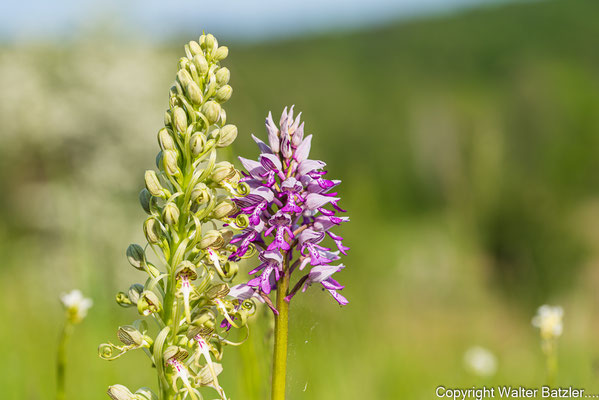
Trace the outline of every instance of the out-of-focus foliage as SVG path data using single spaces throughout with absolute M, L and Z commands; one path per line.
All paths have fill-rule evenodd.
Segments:
M 599 2 L 561 0 L 497 7 L 448 17 L 409 22 L 359 33 L 337 34 L 249 46 L 230 45 L 230 64 L 235 90 L 228 109 L 228 120 L 240 129 L 233 153 L 247 156 L 256 153 L 249 133 L 262 132 L 266 112 L 290 103 L 305 114 L 307 134 L 314 132 L 313 157 L 327 159 L 331 175 L 345 180 L 340 188 L 353 222 L 342 231 L 352 249 L 342 276 L 351 304 L 342 310 L 317 304 L 327 296 L 315 291 L 293 306 L 289 398 L 431 398 L 438 383 L 473 385 L 473 379 L 460 369 L 463 350 L 480 343 L 498 355 L 498 383 L 541 384 L 542 376 L 536 337 L 529 324 L 534 307 L 562 295 L 565 311 L 561 380 L 568 385 L 587 384 L 595 379 L 590 365 L 599 350 L 592 333 L 599 327 L 591 293 L 599 277 L 591 268 L 597 261 L 599 201 L 599 54 L 597 50 Z M 52 372 L 60 309 L 56 294 L 75 285 L 91 295 L 96 305 L 74 339 L 70 367 L 71 398 L 103 399 L 105 387 L 118 381 L 136 387 L 151 379 L 151 371 L 131 369 L 143 363 L 135 355 L 110 367 L 95 359 L 95 346 L 126 318 L 111 296 L 134 278 L 124 256 L 125 244 L 141 240 L 142 213 L 136 204 L 144 170 L 152 167 L 155 142 L 182 42 L 160 47 L 107 35 L 59 45 L 4 45 L 0 50 L 0 195 L 1 315 L 12 322 L 0 331 L 4 359 L 0 372 L 5 399 L 50 399 L 53 393 Z M 233 398 L 264 398 L 269 366 L 262 352 L 269 348 L 269 326 L 256 326 L 251 343 L 228 361 L 251 371 L 241 380 L 230 372 L 221 383 Z

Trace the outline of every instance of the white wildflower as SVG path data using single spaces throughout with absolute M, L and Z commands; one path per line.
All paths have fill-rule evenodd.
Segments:
M 68 317 L 71 323 L 78 323 L 82 321 L 85 317 L 89 308 L 93 305 L 93 300 L 84 297 L 80 290 L 76 289 L 68 293 L 61 294 L 60 299 L 67 312 Z
M 497 369 L 497 361 L 495 355 L 487 349 L 479 346 L 473 346 L 466 351 L 464 355 L 464 362 L 466 369 L 476 375 L 487 377 L 494 375 Z

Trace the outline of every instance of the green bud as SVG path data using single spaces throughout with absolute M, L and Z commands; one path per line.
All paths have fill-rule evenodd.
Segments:
M 158 297 L 154 292 L 146 290 L 142 293 L 140 298 L 137 304 L 138 312 L 142 315 L 147 316 L 153 313 L 159 313 L 162 309 L 162 305 Z
M 211 287 L 205 292 L 206 296 L 210 299 L 221 298 L 225 297 L 228 294 L 230 290 L 227 284 L 223 283 L 222 284 L 218 284 Z
M 158 136 L 158 140 L 159 144 L 163 151 L 164 150 L 176 150 L 176 144 L 173 138 L 169 132 L 166 128 L 163 128 L 159 131 Z
M 200 38 L 200 45 L 201 45 L 209 51 L 216 47 L 218 47 L 218 43 L 215 37 L 211 34 L 206 34 L 208 35 L 202 35 Z
M 217 147 L 225 147 L 230 145 L 236 138 L 238 134 L 238 128 L 234 125 L 230 124 L 226 125 L 220 129 L 220 136 L 217 142 Z
M 140 245 L 136 244 L 130 244 L 126 251 L 126 255 L 129 262 L 133 267 L 139 270 L 143 270 L 143 266 L 145 263 L 145 253 L 143 249 Z
M 193 280 L 197 279 L 197 277 L 196 266 L 191 262 L 187 260 L 185 260 L 179 264 L 175 271 L 175 276 L 178 277 L 185 275 L 191 280 L 193 281 Z
M 171 126 L 172 126 L 172 112 L 170 109 L 165 112 L 164 121 L 164 125 L 168 127 Z
M 139 400 L 158 400 L 158 396 L 150 389 L 146 387 L 142 387 L 135 392 L 135 396 L 137 396 Z
M 136 284 L 131 285 L 129 289 L 128 288 L 128 293 L 127 295 L 132 304 L 137 304 L 141 295 L 144 290 L 144 286 L 140 284 L 136 283 Z
M 119 327 L 117 332 L 117 336 L 122 343 L 129 346 L 134 346 L 139 347 L 144 344 L 144 337 L 142 333 L 137 330 L 134 326 L 128 325 Z
M 127 308 L 133 306 L 133 303 L 124 292 L 118 292 L 116 296 L 116 303 L 122 307 Z
M 168 202 L 164 207 L 162 216 L 164 221 L 167 225 L 173 226 L 177 224 L 179 219 L 180 214 L 179 210 L 176 205 L 172 202 Z
M 211 176 L 211 178 L 214 182 L 219 183 L 224 180 L 234 177 L 237 172 L 232 164 L 226 161 L 223 161 L 216 164 Z
M 118 384 L 109 387 L 107 393 L 109 397 L 113 400 L 135 400 L 135 396 L 131 393 L 129 389 L 122 385 Z
M 203 54 L 199 54 L 195 56 L 194 55 L 193 62 L 198 71 L 201 75 L 205 75 L 208 71 L 209 70 L 209 66 L 207 61 Z
M 221 219 L 229 216 L 237 211 L 237 206 L 230 200 L 226 198 L 219 203 L 215 207 L 212 212 L 212 217 L 216 219 Z
M 153 170 L 147 170 L 144 175 L 145 185 L 147 189 L 153 196 L 160 197 L 164 197 L 164 190 L 159 180 L 155 171 Z
M 188 356 L 188 351 L 181 347 L 177 346 L 173 346 L 171 345 L 165 350 L 164 355 L 164 360 L 167 362 L 172 359 L 177 359 L 175 360 L 181 361 L 185 360 Z
M 189 327 L 188 333 L 188 338 L 192 338 L 198 334 L 200 334 L 203 336 L 207 336 L 213 332 L 215 328 L 215 324 L 216 318 L 212 310 L 205 308 L 197 310 L 192 314 L 192 318 L 193 322 Z
M 194 188 L 191 193 L 191 200 L 198 203 L 199 204 L 205 204 L 209 202 L 211 195 L 210 191 L 206 185 L 204 183 L 200 182 Z
M 227 85 L 223 86 L 216 92 L 215 97 L 218 102 L 223 103 L 229 100 L 232 94 L 232 88 L 230 85 Z
M 196 132 L 191 136 L 190 141 L 190 147 L 191 151 L 194 156 L 197 156 L 203 152 L 205 147 L 206 141 L 204 134 L 200 132 Z
M 188 124 L 187 119 L 187 115 L 182 107 L 175 107 L 173 110 L 173 119 L 175 127 L 179 133 L 184 134 L 187 128 Z
M 219 231 L 215 230 L 211 230 L 206 233 L 202 238 L 198 246 L 202 249 L 209 247 L 214 248 L 220 248 L 225 243 Z
M 228 68 L 224 67 L 222 67 L 217 71 L 215 75 L 216 77 L 216 82 L 221 86 L 225 85 L 229 82 L 230 78 L 230 72 Z
M 214 55 L 214 59 L 218 61 L 224 60 L 228 55 L 228 47 L 224 46 L 219 46 Z
M 220 114 L 221 110 L 221 106 L 216 102 L 212 100 L 208 101 L 202 106 L 201 111 L 205 116 L 209 123 L 212 124 L 218 121 Z
M 154 244 L 159 244 L 161 240 L 162 232 L 158 222 L 155 218 L 148 218 L 145 222 L 143 227 L 145 236 L 149 243 Z
M 200 105 L 203 101 L 203 97 L 202 92 L 199 86 L 196 82 L 192 81 L 190 82 L 189 82 L 185 88 L 185 90 L 189 99 L 190 99 L 192 103 L 196 105 Z
M 171 176 L 175 175 L 179 172 L 178 161 L 178 152 L 171 150 L 165 150 L 163 154 L 162 160 L 164 171 Z
M 143 209 L 147 214 L 151 214 L 151 206 L 153 199 L 153 198 L 149 191 L 145 188 L 140 191 L 139 196 L 139 201 Z
M 198 42 L 194 41 L 190 41 L 188 45 L 189 45 L 189 48 L 192 54 L 195 55 L 203 54 L 203 52 Z

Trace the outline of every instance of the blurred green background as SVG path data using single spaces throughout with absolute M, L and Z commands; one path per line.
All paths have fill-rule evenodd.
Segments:
M 545 302 L 565 307 L 564 333 L 560 341 L 558 384 L 599 392 L 599 290 L 599 4 L 596 0 L 559 0 L 499 5 L 357 29 L 260 42 L 219 40 L 231 49 L 225 64 L 231 71 L 234 95 L 226 107 L 229 121 L 240 127 L 233 154 L 254 157 L 258 154 L 249 133 L 265 136 L 263 121 L 269 109 L 277 116 L 287 104 L 303 112 L 307 132 L 314 134 L 313 156 L 327 161 L 331 176 L 344 180 L 339 190 L 352 221 L 340 229 L 352 250 L 343 262 L 348 266 L 339 276 L 351 304 L 341 309 L 327 294 L 313 288 L 292 305 L 289 388 L 289 399 L 432 399 L 437 385 L 470 387 L 483 384 L 542 385 L 545 378 L 537 331 L 529 323 L 537 307 Z M 152 168 L 168 93 L 184 43 L 194 37 L 180 37 L 167 43 L 138 40 L 110 30 L 98 30 L 64 42 L 6 41 L 0 46 L 0 255 L 0 301 L 1 399 L 51 399 L 54 395 L 54 354 L 63 315 L 57 295 L 78 287 L 96 303 L 74 336 L 69 350 L 68 393 L 70 399 L 105 399 L 106 386 L 119 382 L 133 388 L 157 384 L 143 352 L 110 363 L 97 358 L 97 344 L 115 339 L 116 326 L 130 322 L 137 315 L 116 305 L 113 294 L 142 278 L 127 263 L 123 253 L 130 242 L 141 242 L 144 215 L 136 200 L 145 169 Z M 266 399 L 269 382 L 271 328 L 267 311 L 263 311 L 246 346 L 227 349 L 223 385 L 233 399 Z M 492 350 L 498 361 L 497 375 L 485 379 L 469 374 L 462 363 L 464 351 L 475 344 Z

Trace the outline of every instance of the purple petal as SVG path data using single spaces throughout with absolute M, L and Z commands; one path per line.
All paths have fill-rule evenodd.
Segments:
M 327 164 L 323 162 L 318 160 L 314 160 L 306 159 L 301 162 L 298 166 L 298 168 L 297 172 L 300 176 L 312 171 L 323 168 Z
M 261 153 L 273 153 L 272 149 L 265 143 L 260 139 L 256 137 L 256 136 L 252 134 L 251 136 L 258 146 Z
M 254 296 L 255 292 L 255 290 L 251 287 L 246 284 L 238 284 L 238 285 L 231 287 L 229 292 L 228 295 L 232 297 L 243 301 L 249 299 Z
M 282 170 L 282 166 L 281 162 L 277 156 L 273 154 L 264 154 L 260 155 L 260 162 L 265 169 L 270 170 L 275 170 L 280 171 Z
M 279 146 L 278 129 L 273 121 L 271 112 L 270 111 L 266 121 L 266 126 L 268 133 L 268 138 L 271 150 L 275 153 L 279 152 L 280 147 Z
M 311 143 L 312 135 L 309 135 L 300 143 L 295 152 L 295 156 L 294 157 L 296 161 L 300 163 L 305 160 L 306 160 L 309 154 L 311 147 Z
M 262 166 L 260 162 L 259 162 L 241 157 L 239 157 L 239 159 L 246 171 L 251 174 L 251 176 L 257 179 L 261 179 L 263 174 L 266 172 L 266 169 Z
M 346 305 L 349 303 L 347 299 L 342 295 L 337 292 L 338 291 L 333 290 L 329 290 L 329 292 L 336 301 L 341 305 Z
M 338 198 L 330 197 L 326 196 L 316 193 L 310 193 L 306 198 L 305 202 L 306 206 L 309 210 L 314 210 L 321 207 L 326 204 L 332 201 L 340 199 Z

